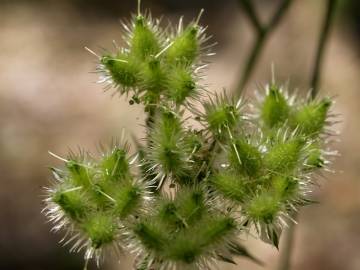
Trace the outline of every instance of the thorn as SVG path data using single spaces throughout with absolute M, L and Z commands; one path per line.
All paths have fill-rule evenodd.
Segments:
M 272 81 L 272 85 L 276 84 L 275 83 L 275 71 L 274 62 L 272 62 L 271 67 L 272 80 L 270 81 Z
M 48 151 L 49 154 L 54 157 L 65 162 L 69 162 L 70 161 L 66 159 L 59 156 L 55 154 L 50 151 Z
M 155 56 L 155 60 L 156 59 L 159 57 L 167 50 L 173 45 L 173 42 L 170 43 L 162 50 Z
M 138 0 L 138 5 L 137 10 L 138 8 L 137 13 L 138 11 L 138 16 L 142 15 L 141 14 L 141 0 Z
M 87 47 L 86 46 L 84 47 L 85 49 L 86 50 L 90 53 L 95 56 L 100 60 L 102 58 L 93 51 Z
M 203 13 L 204 13 L 204 9 L 201 9 L 197 18 L 195 22 L 196 25 L 199 25 L 199 22 Z

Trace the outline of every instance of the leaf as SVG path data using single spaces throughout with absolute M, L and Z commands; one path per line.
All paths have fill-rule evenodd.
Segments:
M 264 266 L 264 264 L 262 261 L 255 257 L 251 254 L 248 251 L 244 246 L 239 243 L 235 241 L 232 241 L 229 246 L 229 249 L 230 253 L 236 256 L 240 256 L 245 257 L 251 260 L 259 265 Z

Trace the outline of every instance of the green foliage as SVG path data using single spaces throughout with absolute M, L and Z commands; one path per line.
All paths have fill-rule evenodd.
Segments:
M 184 27 L 181 19 L 176 31 L 163 30 L 157 20 L 152 20 L 150 15 L 144 15 L 139 11 L 130 24 L 125 26 L 127 48 L 116 48 L 115 53 L 107 52 L 100 56 L 98 70 L 107 88 L 113 87 L 120 93 L 131 97 L 130 104 L 142 104 L 147 115 L 146 134 L 144 141 L 135 141 L 137 148 L 134 155 L 129 155 L 129 145 L 122 141 L 102 148 L 99 159 L 86 153 L 72 154 L 67 158 L 59 158 L 65 163 L 62 169 L 52 169 L 55 180 L 52 187 L 47 190 L 45 213 L 55 223 L 54 230 L 67 229 L 74 250 L 86 249 L 85 258 L 100 261 L 108 246 L 136 253 L 136 269 L 209 269 L 216 260 L 235 264 L 235 256 L 244 256 L 258 262 L 237 240 L 238 235 L 249 233 L 248 227 L 254 228 L 260 239 L 277 247 L 282 230 L 291 220 L 291 213 L 312 201 L 306 196 L 313 188 L 318 170 L 327 167 L 329 162 L 327 139 L 329 132 L 331 99 L 326 98 L 319 100 L 304 100 L 288 94 L 282 86 L 274 82 L 266 88 L 258 106 L 242 106 L 250 104 L 230 97 L 225 93 L 211 95 L 205 100 L 206 89 L 201 83 L 200 70 L 206 66 L 203 61 L 207 51 L 205 28 L 199 25 L 199 19 Z

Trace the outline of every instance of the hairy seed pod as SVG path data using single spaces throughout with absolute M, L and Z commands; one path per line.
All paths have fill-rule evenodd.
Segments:
M 279 142 L 273 145 L 265 155 L 264 158 L 264 163 L 265 167 L 270 173 L 275 174 L 281 174 L 279 175 L 290 173 L 296 169 L 299 164 L 299 161 L 301 157 L 302 151 L 307 141 L 302 137 L 296 137 L 284 142 Z
M 240 173 L 247 176 L 251 177 L 255 177 L 259 174 L 262 167 L 262 156 L 258 148 L 254 146 L 242 138 L 233 140 L 231 144 L 230 151 L 229 149 L 228 159 L 231 167 L 238 171 Z
M 69 180 L 74 186 L 78 186 L 89 187 L 91 184 L 91 178 L 94 172 L 93 172 L 91 167 L 86 164 L 84 164 L 79 160 L 73 159 L 66 162 L 66 167 L 68 171 L 69 176 Z
M 102 246 L 110 243 L 116 239 L 117 231 L 117 227 L 116 222 L 111 215 L 109 215 L 106 213 L 94 213 L 92 216 L 85 220 L 81 226 L 91 241 L 92 245 L 95 249 L 102 247 Z
M 125 144 L 125 148 L 121 148 L 115 147 L 108 152 L 104 154 L 102 159 L 100 163 L 100 167 L 104 177 L 106 181 L 115 181 L 113 182 L 121 181 L 125 179 L 130 177 L 130 166 L 129 161 L 127 156 L 128 148 Z
M 115 57 L 109 56 L 103 56 L 101 59 L 101 63 L 104 67 L 99 69 L 105 69 L 105 71 L 111 79 L 112 82 L 115 87 L 120 89 L 121 94 L 128 91 L 130 89 L 136 87 L 139 81 L 140 68 L 140 64 L 134 57 L 130 57 L 126 54 L 122 53 Z
M 168 61 L 171 63 L 176 63 L 181 64 L 186 66 L 191 65 L 195 61 L 199 54 L 199 49 L 200 51 L 198 37 L 199 29 L 197 25 L 191 24 L 181 33 L 174 39 L 172 44 L 166 53 Z
M 140 91 L 144 92 L 144 100 L 145 104 L 149 104 L 151 105 L 156 104 L 160 102 L 160 96 L 166 87 L 167 79 L 167 74 L 161 62 L 157 59 L 152 59 L 145 63 L 144 67 L 141 72 L 141 77 L 142 81 L 141 82 Z
M 283 202 L 293 199 L 297 199 L 299 190 L 299 181 L 294 178 L 295 177 L 287 176 L 275 176 L 271 181 L 271 185 L 273 190 L 274 190 L 275 195 Z
M 272 128 L 283 123 L 289 118 L 290 108 L 288 104 L 286 99 L 278 86 L 273 83 L 270 87 L 268 92 L 262 104 L 261 109 L 260 117 L 264 124 L 268 128 Z
M 197 97 L 196 92 L 196 83 L 193 77 L 192 71 L 188 68 L 181 66 L 176 66 L 172 68 L 168 76 L 167 88 L 167 92 L 166 94 L 169 99 L 178 105 L 184 104 L 185 100 L 190 97 Z
M 234 172 L 228 172 L 224 171 L 216 174 L 210 179 L 210 182 L 219 193 L 226 198 L 236 202 L 243 203 L 247 197 L 249 190 L 247 183 L 247 179 L 243 178 L 245 177 Z
M 127 217 L 138 209 L 141 204 L 142 198 L 141 196 L 143 191 L 142 192 L 141 188 L 135 185 L 132 184 L 122 185 L 121 189 L 117 190 L 113 192 L 113 197 L 115 201 L 114 211 L 116 215 L 123 219 Z
M 147 58 L 152 55 L 155 56 L 160 50 L 160 46 L 158 38 L 152 29 L 151 24 L 147 19 L 147 18 L 141 15 L 137 15 L 135 19 L 134 26 L 132 34 L 132 38 L 130 42 L 130 46 L 131 54 L 136 58 L 143 60 Z
M 306 165 L 310 171 L 315 169 L 322 168 L 325 166 L 326 161 L 323 155 L 320 147 L 313 143 L 314 144 L 311 144 L 308 151 L 309 153 L 306 159 Z
M 155 123 L 155 125 L 151 133 L 151 144 L 148 155 L 149 155 L 149 162 L 154 169 L 158 174 L 159 179 L 160 179 L 168 175 L 173 177 L 177 181 L 182 184 L 186 184 L 189 179 L 191 159 L 190 158 L 192 151 L 191 146 L 186 139 L 186 135 L 182 127 L 182 123 L 178 115 L 165 109 L 160 113 L 159 118 Z
M 88 215 L 88 211 L 92 208 L 91 207 L 84 196 L 85 196 L 81 190 L 57 190 L 50 199 L 59 206 L 66 215 L 73 221 L 79 223 Z
M 215 98 L 204 104 L 205 113 L 202 116 L 203 121 L 207 124 L 209 129 L 217 139 L 223 139 L 229 136 L 229 131 L 233 131 L 240 125 L 242 121 L 241 106 L 241 99 L 237 102 L 234 100 L 228 98 L 225 93 L 221 95 L 215 95 Z
M 248 203 L 245 209 L 246 215 L 252 220 L 256 222 L 262 222 L 266 224 L 270 224 L 273 223 L 279 213 L 281 206 L 278 198 L 271 193 L 265 191 L 261 193 L 254 196 Z
M 298 127 L 300 131 L 305 135 L 310 136 L 316 136 L 322 132 L 325 125 L 326 125 L 326 121 L 328 114 L 328 112 L 332 104 L 332 102 L 328 97 L 320 101 L 314 101 L 299 108 L 295 113 L 291 123 L 292 127 Z
M 151 252 L 155 252 L 155 253 L 163 251 L 164 247 L 164 243 L 166 243 L 168 238 L 165 231 L 161 227 L 150 221 L 143 221 L 139 223 L 138 223 L 133 230 L 135 235 L 138 237 L 141 242 L 142 245 Z

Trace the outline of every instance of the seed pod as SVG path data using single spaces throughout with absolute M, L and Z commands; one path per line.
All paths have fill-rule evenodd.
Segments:
M 245 139 L 240 138 L 232 141 L 228 156 L 228 161 L 229 159 L 230 166 L 240 173 L 247 176 L 251 177 L 255 177 L 259 174 L 262 167 L 262 156 L 258 148 L 250 143 Z
M 219 193 L 226 198 L 239 203 L 243 203 L 247 197 L 249 190 L 248 186 L 246 182 L 247 180 L 242 176 L 233 172 L 222 172 L 214 175 L 210 180 L 210 182 Z
M 158 174 L 158 178 L 161 179 L 166 176 L 172 176 L 174 180 L 175 180 L 182 184 L 186 184 L 189 174 L 191 173 L 190 168 L 191 163 L 190 158 L 192 151 L 191 146 L 186 139 L 186 135 L 183 130 L 181 121 L 180 121 L 179 116 L 172 112 L 165 110 L 161 112 L 150 135 L 151 137 L 151 144 L 148 155 L 149 159 L 150 167 L 154 169 Z
M 280 125 L 286 121 L 289 117 L 290 109 L 289 105 L 284 95 L 279 87 L 275 84 L 271 84 L 269 88 L 266 96 L 261 106 L 261 110 L 260 115 L 262 121 L 267 128 L 272 128 L 275 126 Z
M 141 72 L 141 76 L 142 80 L 141 85 L 141 91 L 145 91 L 145 100 L 146 104 L 157 104 L 159 101 L 160 95 L 166 87 L 167 79 L 167 75 L 163 67 L 161 62 L 157 59 L 151 59 L 145 65 Z
M 134 89 L 139 82 L 140 78 L 139 79 L 140 71 L 140 62 L 136 61 L 134 57 L 129 57 L 127 54 L 123 53 L 115 57 L 109 56 L 103 56 L 101 59 L 101 64 L 100 69 L 105 75 L 103 76 L 107 77 L 107 75 L 110 79 L 109 83 L 111 83 L 114 87 L 119 88 L 121 94 L 125 93 L 130 89 Z
M 319 101 L 314 101 L 301 107 L 296 111 L 290 124 L 294 127 L 298 127 L 300 131 L 305 135 L 315 137 L 324 131 L 324 127 L 326 126 L 326 121 L 328 116 L 328 112 L 333 102 L 328 98 L 324 98 L 323 100 Z
M 126 218 L 127 217 L 131 214 L 132 214 L 139 209 L 139 206 L 141 206 L 143 190 L 139 187 L 133 184 L 127 184 L 120 187 L 122 188 L 112 192 L 113 194 L 112 198 L 113 197 L 115 201 L 114 204 L 114 210 L 113 208 L 114 213 L 122 219 Z
M 259 223 L 269 224 L 273 223 L 279 214 L 281 209 L 281 205 L 279 199 L 270 192 L 263 191 L 259 194 L 255 195 L 248 203 L 245 209 L 246 214 L 249 218 L 255 222 L 261 222 Z
M 269 173 L 273 174 L 277 174 L 281 175 L 290 173 L 294 171 L 298 166 L 304 165 L 300 163 L 302 155 L 302 151 L 306 144 L 306 140 L 302 137 L 295 137 L 283 142 L 278 142 L 274 144 L 264 156 L 264 164 Z
M 131 55 L 140 60 L 145 60 L 151 55 L 155 56 L 160 50 L 160 42 L 158 37 L 154 30 L 151 20 L 141 15 L 135 17 L 130 46 Z
M 94 172 L 93 171 L 91 166 L 89 164 L 89 166 L 83 162 L 74 158 L 66 162 L 66 167 L 68 172 L 69 182 L 73 184 L 76 188 L 78 186 L 89 187 L 91 184 L 91 178 Z
M 199 55 L 200 47 L 198 39 L 199 32 L 199 28 L 196 24 L 191 24 L 182 32 L 174 39 L 172 44 L 166 53 L 167 58 L 170 63 L 175 64 L 177 63 L 183 65 L 188 66 L 195 62 L 196 59 Z
M 326 163 L 326 160 L 322 152 L 320 147 L 314 143 L 312 144 L 311 144 L 308 150 L 308 155 L 306 159 L 306 165 L 309 170 L 313 170 L 324 167 Z
M 179 194 L 176 201 L 176 205 L 177 209 L 176 211 L 179 216 L 181 216 L 188 226 L 193 224 L 197 222 L 202 216 L 206 210 L 206 206 L 204 205 L 205 197 L 204 193 L 202 190 L 195 188 L 184 188 L 184 191 Z
M 168 76 L 167 87 L 167 92 L 166 94 L 169 99 L 178 105 L 184 104 L 185 100 L 190 97 L 197 98 L 196 89 L 196 83 L 193 77 L 193 72 L 189 68 L 185 68 L 181 66 L 176 66 L 172 68 Z
M 295 177 L 287 176 L 275 176 L 271 181 L 271 185 L 275 195 L 276 197 L 277 195 L 281 202 L 285 202 L 289 200 L 294 200 L 298 199 L 299 195 L 299 181 L 294 178 Z
M 134 229 L 134 234 L 138 237 L 141 242 L 141 246 L 142 245 L 152 253 L 153 252 L 158 253 L 164 250 L 165 246 L 163 245 L 168 242 L 167 241 L 168 236 L 167 236 L 165 231 L 164 231 L 162 226 L 157 225 L 157 224 L 150 221 L 142 221 L 137 224 L 136 225 Z
M 207 124 L 209 129 L 217 139 L 222 139 L 229 137 L 229 131 L 232 132 L 238 127 L 242 124 L 241 104 L 241 100 L 236 102 L 232 99 L 229 99 L 225 93 L 221 95 L 215 95 L 215 100 L 212 99 L 208 102 L 204 104 L 205 112 L 201 116 L 202 120 Z
M 84 231 L 91 241 L 91 246 L 96 249 L 97 249 L 113 242 L 117 237 L 117 232 L 118 228 L 115 221 L 112 216 L 106 213 L 94 213 L 92 216 L 85 220 L 81 227 Z
M 269 89 L 267 94 L 261 106 L 261 110 L 260 115 L 262 121 L 267 128 L 272 128 L 276 126 L 280 125 L 286 121 L 289 117 L 290 109 L 289 105 L 284 95 L 278 86 L 274 84 L 272 84 Z
M 125 179 L 130 177 L 130 166 L 129 161 L 127 155 L 128 151 L 128 147 L 125 143 L 124 147 L 115 147 L 106 153 L 103 154 L 103 157 L 100 163 L 100 167 L 105 181 L 109 181 L 120 182 Z
M 53 194 L 51 198 L 51 201 L 59 206 L 66 216 L 70 218 L 70 220 L 75 222 L 79 222 L 87 216 L 90 209 L 90 205 L 88 204 L 87 200 L 81 190 L 78 189 L 74 190 L 64 190 L 60 189 Z

